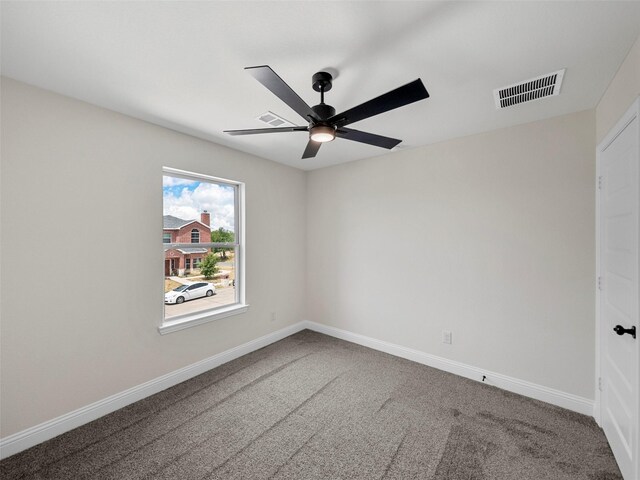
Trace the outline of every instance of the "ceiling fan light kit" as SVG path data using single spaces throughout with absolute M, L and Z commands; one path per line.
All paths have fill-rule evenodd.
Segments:
M 323 143 L 331 141 L 335 139 L 335 128 L 328 125 L 315 125 L 309 129 L 310 133 L 310 139 L 313 141 Z
M 322 143 L 330 142 L 338 137 L 383 148 L 390 149 L 399 144 L 401 140 L 344 127 L 352 123 L 428 98 L 429 94 L 420 79 L 416 80 L 338 114 L 333 106 L 324 103 L 324 94 L 332 88 L 332 76 L 327 72 L 317 72 L 312 77 L 312 89 L 320 93 L 320 103 L 312 107 L 307 105 L 268 65 L 245 68 L 251 75 L 302 117 L 308 123 L 308 127 L 298 126 L 258 129 L 230 130 L 223 131 L 231 135 L 251 135 L 255 134 L 305 131 L 309 133 L 309 141 L 301 158 L 315 157 Z

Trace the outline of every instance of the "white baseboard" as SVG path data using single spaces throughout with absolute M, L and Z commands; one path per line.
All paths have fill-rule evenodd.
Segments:
M 0 439 L 0 460 L 43 442 L 133 403 L 205 372 L 237 358 L 271 344 L 306 328 L 306 322 L 299 322 L 208 358 L 139 385 L 43 423 L 4 438 Z
M 583 397 L 486 370 L 409 348 L 383 341 L 337 328 L 305 320 L 304 326 L 311 330 L 387 353 L 464 377 L 481 382 L 484 375 L 486 377 L 485 383 L 515 393 L 539 400 L 583 414 L 590 416 L 594 416 L 594 401 Z
M 594 401 L 564 392 L 457 362 L 423 352 L 329 326 L 309 321 L 302 321 L 157 378 L 71 412 L 4 438 L 0 439 L 0 460 L 57 436 L 149 396 L 182 382 L 244 355 L 252 352 L 307 328 L 314 331 L 325 334 L 471 379 L 481 381 L 483 374 L 487 377 L 486 383 L 506 390 L 572 410 L 590 416 L 594 416 Z

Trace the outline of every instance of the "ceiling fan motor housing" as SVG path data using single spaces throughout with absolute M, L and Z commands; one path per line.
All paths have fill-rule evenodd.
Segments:
M 330 118 L 334 116 L 336 112 L 335 108 L 327 104 L 321 103 L 310 108 L 316 115 L 319 120 L 325 120 Z

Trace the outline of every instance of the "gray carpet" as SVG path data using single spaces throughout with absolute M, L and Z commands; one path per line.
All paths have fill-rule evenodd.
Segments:
M 523 480 L 566 479 L 605 480 L 622 479 L 603 433 L 591 418 L 356 345 L 306 330 L 0 462 L 0 476 L 4 479 L 390 479 L 476 480 L 495 479 Z

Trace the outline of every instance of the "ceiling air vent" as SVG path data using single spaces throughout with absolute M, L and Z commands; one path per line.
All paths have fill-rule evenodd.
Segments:
M 255 118 L 256 119 L 271 126 L 276 127 L 282 127 L 295 126 L 292 123 L 277 115 L 269 111 Z
M 529 80 L 497 89 L 494 90 L 494 96 L 496 108 L 500 109 L 526 102 L 537 100 L 545 97 L 558 95 L 564 74 L 565 69 L 539 76 Z

